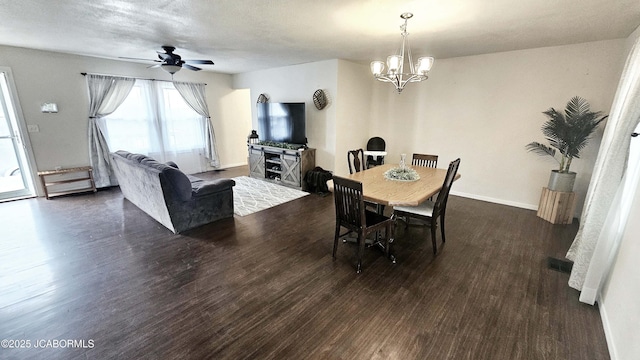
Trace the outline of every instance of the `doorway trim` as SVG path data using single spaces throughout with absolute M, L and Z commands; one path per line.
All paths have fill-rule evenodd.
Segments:
M 0 202 L 5 201 L 10 201 L 16 199 L 26 198 L 38 196 L 42 196 L 42 193 L 38 184 L 36 175 L 37 171 L 37 168 L 28 131 L 19 99 L 12 71 L 10 67 L 0 66 L 0 72 L 4 73 L 6 78 L 8 91 L 15 113 L 17 125 L 17 131 L 24 150 L 25 164 L 28 169 L 25 179 L 27 182 L 27 186 L 30 191 L 30 194 L 14 198 L 2 199 Z

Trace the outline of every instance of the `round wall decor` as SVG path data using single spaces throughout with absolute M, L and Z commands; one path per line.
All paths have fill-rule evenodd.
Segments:
M 325 94 L 323 90 L 319 89 L 314 92 L 313 96 L 313 100 L 315 107 L 319 110 L 321 110 L 326 107 L 327 103 L 327 99 Z

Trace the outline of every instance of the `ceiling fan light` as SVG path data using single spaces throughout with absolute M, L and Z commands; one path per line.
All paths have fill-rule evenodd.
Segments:
M 163 70 L 171 74 L 172 75 L 181 70 L 181 66 L 169 64 L 162 64 L 161 67 Z
M 372 61 L 370 67 L 371 67 L 371 71 L 374 76 L 378 76 L 381 75 L 384 69 L 384 63 L 381 61 Z

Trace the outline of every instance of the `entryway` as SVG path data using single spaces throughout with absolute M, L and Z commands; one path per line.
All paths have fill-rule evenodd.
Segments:
M 17 198 L 35 196 L 34 188 L 26 152 L 24 138 L 21 133 L 19 123 L 20 111 L 16 101 L 13 83 L 8 69 L 0 68 L 0 201 L 8 200 Z

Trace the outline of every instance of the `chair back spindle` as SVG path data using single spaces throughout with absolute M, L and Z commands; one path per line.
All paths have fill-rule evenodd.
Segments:
M 412 165 L 415 166 L 421 166 L 426 167 L 437 168 L 438 156 L 439 155 L 418 154 L 414 153 L 412 159 Z

